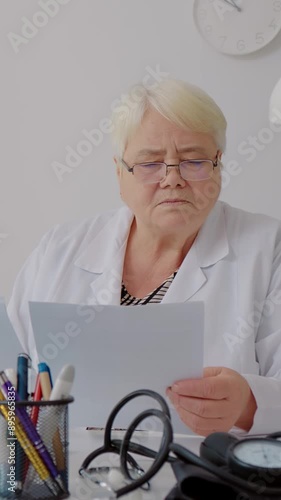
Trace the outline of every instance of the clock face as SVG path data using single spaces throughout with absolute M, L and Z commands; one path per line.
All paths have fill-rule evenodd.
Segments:
M 198 30 L 205 40 L 212 46 L 219 51 L 227 54 L 238 55 L 247 54 L 259 50 L 270 42 L 277 34 L 281 27 L 281 0 L 194 0 L 193 13 L 195 23 Z

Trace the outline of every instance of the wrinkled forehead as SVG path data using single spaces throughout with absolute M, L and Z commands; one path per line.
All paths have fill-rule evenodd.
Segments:
M 174 123 L 163 116 L 155 110 L 150 109 L 145 114 L 141 123 L 132 136 L 128 141 L 125 151 L 128 154 L 133 153 L 139 157 L 144 157 L 153 155 L 155 156 L 159 155 L 163 156 L 171 151 L 181 154 L 196 151 L 203 154 L 213 150 L 217 146 L 212 135 L 205 132 L 196 131 L 189 127 L 183 127 Z

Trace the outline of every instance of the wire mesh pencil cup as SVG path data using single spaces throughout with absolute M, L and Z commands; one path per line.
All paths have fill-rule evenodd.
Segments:
M 26 401 L 0 400 L 0 499 L 42 500 L 63 499 L 69 496 L 68 486 L 69 454 L 69 431 L 68 408 L 69 403 L 73 402 L 73 397 L 55 401 Z

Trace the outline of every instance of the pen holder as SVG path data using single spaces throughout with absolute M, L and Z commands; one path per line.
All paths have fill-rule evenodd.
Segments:
M 19 498 L 23 500 L 42 500 L 61 499 L 69 497 L 68 484 L 68 458 L 69 435 L 68 406 L 74 399 L 70 397 L 64 400 L 52 401 L 24 401 L 16 402 L 12 400 L 0 400 L 0 499 L 12 499 Z

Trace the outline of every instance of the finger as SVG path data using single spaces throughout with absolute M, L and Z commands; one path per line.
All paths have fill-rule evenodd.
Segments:
M 176 403 L 178 408 L 176 409 L 181 408 L 195 415 L 205 418 L 223 418 L 231 416 L 231 409 L 229 404 L 227 400 L 214 400 L 202 399 L 198 398 L 184 397 L 180 396 Z
M 219 400 L 213 400 L 198 398 L 194 398 L 190 397 L 182 396 L 170 390 L 169 389 L 166 393 L 172 403 L 177 410 L 180 408 L 194 414 L 206 418 L 223 418 L 231 416 L 232 413 L 230 404 L 227 399 Z
M 212 367 L 205 367 L 203 371 L 203 377 L 207 377 L 216 376 L 220 375 L 222 373 L 223 367 L 216 367 L 210 366 Z
M 167 388 L 166 390 L 166 394 L 175 408 L 178 408 L 179 404 L 180 395 L 172 391 L 171 388 Z
M 205 436 L 211 433 L 216 432 L 226 432 L 230 430 L 233 424 L 232 425 L 231 419 L 216 418 L 212 418 L 208 419 L 195 415 L 187 411 L 180 407 L 177 411 L 180 418 L 191 430 L 197 434 Z
M 224 377 L 211 376 L 206 378 L 198 379 L 190 379 L 178 381 L 172 385 L 171 390 L 175 393 L 179 394 L 182 396 L 187 396 L 208 399 L 223 399 L 228 397 L 229 393 L 229 380 Z

